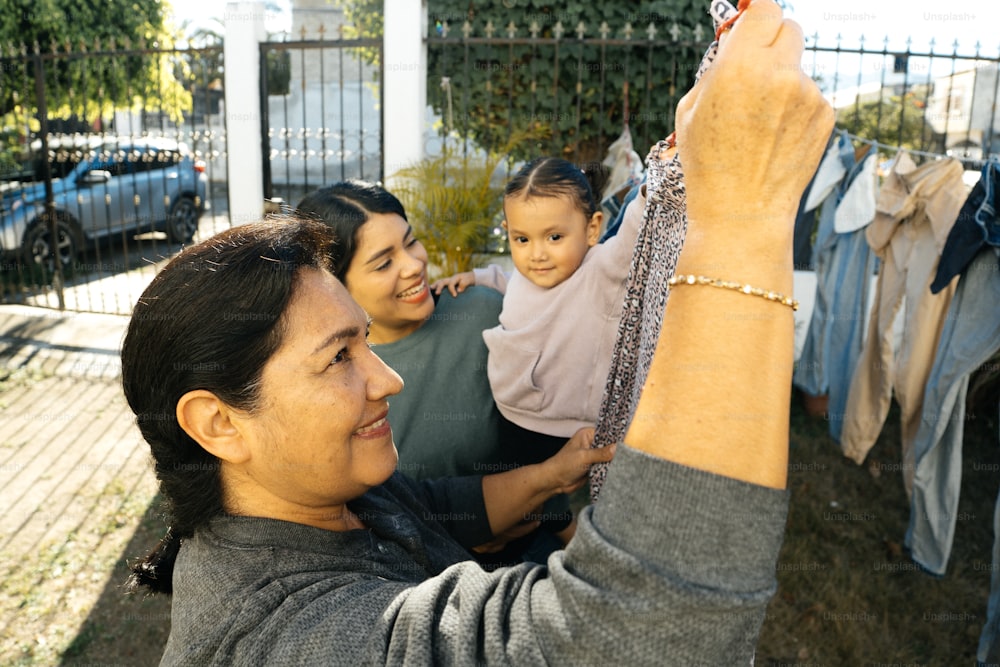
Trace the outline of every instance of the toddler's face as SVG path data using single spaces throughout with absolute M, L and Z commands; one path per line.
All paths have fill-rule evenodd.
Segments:
M 506 199 L 504 206 L 506 220 L 504 225 L 508 233 L 513 263 L 519 272 L 539 287 L 550 288 L 562 283 L 578 269 L 588 250 L 598 242 L 602 215 L 599 211 L 589 218 L 566 197 L 537 197 L 514 197 Z

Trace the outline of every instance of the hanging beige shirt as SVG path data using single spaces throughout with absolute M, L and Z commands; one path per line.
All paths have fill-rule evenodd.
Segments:
M 929 291 L 944 244 L 965 199 L 962 165 L 953 159 L 934 160 L 917 167 L 908 154 L 902 153 L 880 190 L 875 218 L 866 230 L 866 240 L 882 261 L 866 339 L 851 382 L 840 444 L 845 455 L 860 464 L 877 440 L 887 415 L 894 392 L 901 409 L 903 470 L 907 493 L 911 491 L 914 469 L 912 445 L 919 426 L 924 389 L 932 366 L 943 322 L 955 288 L 954 284 L 935 295 Z M 894 349 L 893 323 L 901 306 L 904 306 L 902 333 L 899 349 Z

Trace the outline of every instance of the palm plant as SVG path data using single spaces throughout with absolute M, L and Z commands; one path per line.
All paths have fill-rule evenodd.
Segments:
M 410 221 L 429 254 L 431 279 L 469 270 L 474 266 L 474 255 L 485 251 L 491 234 L 502 214 L 502 194 L 510 146 L 527 140 L 526 135 L 517 135 L 498 151 L 466 150 L 454 146 L 455 142 L 446 142 L 440 155 L 426 158 L 397 172 L 393 179 L 393 190 L 405 207 Z

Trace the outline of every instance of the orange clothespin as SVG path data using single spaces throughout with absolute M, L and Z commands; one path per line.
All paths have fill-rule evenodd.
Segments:
M 749 6 L 751 0 L 739 0 L 737 7 L 737 13 L 718 27 L 715 37 L 716 41 L 720 40 L 721 35 L 731 29 L 732 27 L 742 14 Z

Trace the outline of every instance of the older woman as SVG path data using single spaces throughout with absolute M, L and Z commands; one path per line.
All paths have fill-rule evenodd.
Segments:
M 777 300 L 695 282 L 677 286 L 666 305 L 662 333 L 671 348 L 657 350 L 632 425 L 618 451 L 598 505 L 586 508 L 570 546 L 543 565 L 524 565 L 487 572 L 469 560 L 454 535 L 469 544 L 514 522 L 518 508 L 551 492 L 555 468 L 532 466 L 479 479 L 416 484 L 397 473 L 386 398 L 401 387 L 398 378 L 371 352 L 364 337 L 368 319 L 322 260 L 326 249 L 312 222 L 290 222 L 240 227 L 183 252 L 155 279 L 136 307 L 123 348 L 123 386 L 154 457 L 180 538 L 146 562 L 145 579 L 163 587 L 174 556 L 172 626 L 163 664 L 748 664 L 770 595 L 787 506 L 785 484 L 793 338 L 792 310 Z M 785 294 L 792 288 L 792 223 L 800 194 L 820 157 L 833 115 L 814 84 L 801 73 L 802 34 L 770 0 L 756 0 L 723 46 L 715 67 L 680 104 L 677 116 L 687 180 L 689 236 L 676 270 L 690 275 L 710 270 Z M 466 508 L 480 502 L 485 512 L 454 513 L 456 498 Z

